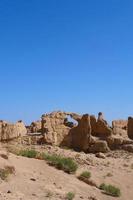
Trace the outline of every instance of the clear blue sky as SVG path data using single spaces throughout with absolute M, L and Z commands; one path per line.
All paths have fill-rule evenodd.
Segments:
M 13 122 L 19 119 L 23 119 L 26 123 L 38 119 L 43 113 L 55 110 L 62 110 L 95 114 L 100 111 L 104 112 L 106 119 L 110 120 L 120 118 L 126 118 L 130 115 L 133 115 L 133 0 L 37 0 L 0 0 L 0 89 L 1 93 L 0 98 L 0 118 L 8 120 Z

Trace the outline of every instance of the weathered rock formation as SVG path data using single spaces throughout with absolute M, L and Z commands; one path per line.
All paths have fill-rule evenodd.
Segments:
M 127 132 L 128 131 L 120 128 L 114 127 L 113 130 L 113 135 L 116 135 L 121 136 L 125 138 L 127 138 L 128 137 Z
M 4 121 L 0 121 L 0 141 L 7 141 L 16 138 L 20 136 L 24 136 L 20 142 L 24 144 L 44 144 L 44 143 L 52 145 L 63 146 L 69 147 L 79 151 L 90 152 L 94 153 L 101 152 L 105 153 L 111 149 L 123 149 L 127 150 L 132 151 L 133 147 L 133 118 L 129 117 L 128 122 L 125 120 L 116 120 L 112 122 L 112 127 L 110 127 L 106 120 L 104 120 L 102 112 L 99 112 L 97 120 L 94 115 L 85 114 L 83 115 L 79 115 L 75 113 L 56 111 L 58 112 L 53 112 L 49 114 L 44 114 L 41 121 L 32 122 L 30 126 L 26 130 L 26 128 L 21 120 L 15 124 L 10 124 Z M 26 134 L 28 129 L 29 133 L 27 136 Z
M 41 131 L 42 125 L 41 121 L 34 121 L 36 122 L 32 122 L 30 126 L 28 128 L 29 131 L 27 132 L 32 133 L 39 133 L 40 132 L 41 134 L 42 129 Z
M 91 133 L 90 116 L 88 114 L 84 114 L 86 115 L 83 115 L 81 119 L 78 121 L 78 125 L 77 126 L 72 128 L 69 132 L 69 141 L 68 139 L 70 147 L 74 148 L 75 149 L 80 150 L 87 151 L 87 150 L 89 146 L 90 141 L 91 143 Z
M 42 116 L 42 132 L 43 136 L 41 142 L 62 146 L 67 146 L 75 149 L 80 151 L 93 152 L 100 152 L 98 151 L 105 152 L 109 150 L 109 149 L 106 141 L 99 140 L 98 138 L 92 137 L 91 133 L 96 136 L 100 137 L 105 138 L 111 135 L 112 130 L 109 127 L 105 120 L 99 118 L 96 122 L 96 120 L 94 116 L 90 116 L 87 114 L 81 116 L 74 113 L 56 112 L 54 112 L 49 114 L 45 115 Z M 77 121 L 78 125 L 76 125 L 71 122 L 67 121 L 67 116 L 71 116 L 72 119 Z
M 89 145 L 88 151 L 86 152 L 92 153 L 96 153 L 100 152 L 105 153 L 109 151 L 110 149 L 106 141 L 97 139 L 95 137 L 95 140 L 91 143 Z
M 115 120 L 113 121 L 112 122 L 112 128 L 118 128 L 122 129 L 127 130 L 127 126 L 128 122 L 127 120 Z
M 92 135 L 97 136 L 95 137 L 100 137 L 105 138 L 109 136 L 111 136 L 112 132 L 112 130 L 109 126 L 107 122 L 103 119 L 103 114 L 100 112 L 98 115 L 98 120 L 96 120 L 95 116 L 92 115 L 90 118 L 91 119 Z
M 121 136 L 125 138 L 127 138 L 127 125 L 128 121 L 126 120 L 115 120 L 112 122 L 113 134 L 116 135 Z
M 128 137 L 133 140 L 133 118 L 132 117 L 128 117 Z
M 72 113 L 61 112 L 59 111 L 57 112 L 53 112 L 49 114 L 46 114 L 42 116 L 42 133 L 44 137 L 43 136 L 44 142 L 45 142 L 49 144 L 60 145 L 64 139 L 68 134 L 70 130 L 74 125 L 74 123 L 68 121 L 67 118 L 69 115 L 70 117 L 74 116 L 73 120 L 74 119 L 76 118 L 76 119 L 80 118 L 80 116 L 76 114 Z
M 109 137 L 106 140 L 110 149 L 128 149 L 128 145 L 132 146 L 133 144 L 133 143 L 128 136 L 127 131 L 127 124 L 128 124 L 127 120 L 114 120 L 112 123 L 113 134 Z
M 87 114 L 83 115 L 79 115 L 75 113 L 71 113 L 58 111 L 59 112 L 53 112 L 49 114 L 42 115 L 42 122 L 38 121 L 31 124 L 30 129 L 31 132 L 37 134 L 41 129 L 41 135 L 31 135 L 32 138 L 27 138 L 29 143 L 34 144 L 41 144 L 45 143 L 53 145 L 62 146 L 66 146 L 74 149 L 80 151 L 96 153 L 99 152 L 106 152 L 112 149 L 130 149 L 131 150 L 133 142 L 129 138 L 133 138 L 132 137 L 133 129 L 132 122 L 133 124 L 133 119 L 129 117 L 128 124 L 128 129 L 129 139 L 127 133 L 127 120 L 116 120 L 112 122 L 112 129 L 109 125 L 106 120 L 104 120 L 102 112 L 99 112 L 97 120 L 94 115 L 89 115 Z
M 27 131 L 25 126 L 23 122 L 21 121 L 19 121 L 15 124 L 11 124 L 4 121 L 0 121 L 0 141 L 6 141 L 16 138 L 20 136 L 22 136 L 26 135 Z

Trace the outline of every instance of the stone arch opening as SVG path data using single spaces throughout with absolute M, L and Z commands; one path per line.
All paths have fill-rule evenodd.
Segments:
M 71 128 L 77 126 L 78 124 L 78 122 L 69 115 L 68 114 L 64 120 L 64 124 L 67 126 Z

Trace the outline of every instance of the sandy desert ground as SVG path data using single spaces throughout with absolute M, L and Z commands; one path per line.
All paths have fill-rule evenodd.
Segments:
M 65 199 L 67 193 L 71 192 L 75 193 L 75 200 L 79 200 L 81 199 L 88 200 L 86 199 L 95 200 L 112 200 L 116 199 L 123 200 L 133 200 L 133 191 L 132 187 L 133 183 L 133 158 L 132 154 L 122 151 L 117 151 L 106 153 L 106 159 L 98 158 L 93 154 L 78 153 L 71 150 L 60 149 L 59 147 L 41 146 L 36 146 L 36 150 L 42 152 L 55 153 L 58 155 L 63 155 L 67 157 L 71 157 L 77 161 L 79 167 L 75 175 L 71 175 L 66 173 L 53 167 L 48 165 L 45 160 L 40 160 L 18 156 L 8 152 L 8 160 L 3 159 L 7 164 L 15 167 L 15 174 L 11 175 L 6 181 L 1 181 L 0 186 L 0 200 L 42 200 L 47 199 L 56 200 Z M 84 170 L 90 171 L 92 176 L 91 179 L 98 185 L 105 183 L 114 185 L 120 188 L 121 192 L 121 197 L 112 197 L 102 193 L 99 189 L 93 186 L 87 184 L 77 179 L 77 176 Z M 16 148 L 20 148 L 19 146 Z

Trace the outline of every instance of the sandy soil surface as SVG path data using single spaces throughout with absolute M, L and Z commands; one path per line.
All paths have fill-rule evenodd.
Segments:
M 66 194 L 69 192 L 75 192 L 75 200 L 85 199 L 96 200 L 112 200 L 116 199 L 123 200 L 133 200 L 133 191 L 132 187 L 133 183 L 133 155 L 129 153 L 123 151 L 119 151 L 111 152 L 107 154 L 105 159 L 99 158 L 92 154 L 88 154 L 73 152 L 75 151 L 61 149 L 57 147 L 36 147 L 38 151 L 60 154 L 67 156 L 72 157 L 78 162 L 79 167 L 75 175 L 70 175 L 65 173 L 50 166 L 43 160 L 32 159 L 14 155 L 10 152 L 8 161 L 10 165 L 14 166 L 16 171 L 14 175 L 11 175 L 7 181 L 1 181 L 0 186 L 0 200 L 40 200 L 49 199 L 56 200 L 65 199 Z M 77 179 L 77 176 L 84 170 L 90 171 L 92 175 L 92 180 L 98 185 L 105 183 L 114 185 L 120 188 L 122 194 L 121 197 L 112 197 L 104 194 L 97 188 L 89 185 Z

